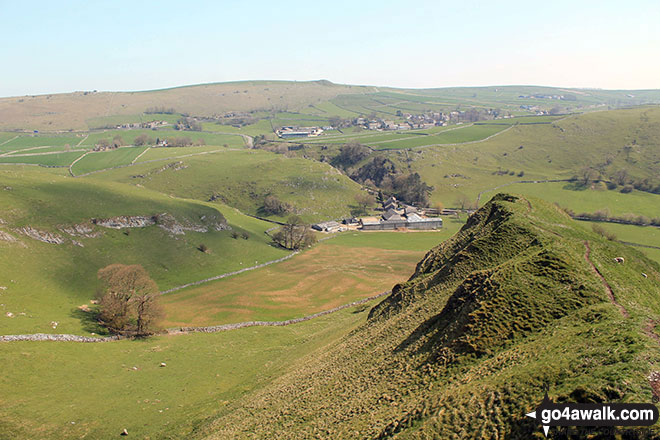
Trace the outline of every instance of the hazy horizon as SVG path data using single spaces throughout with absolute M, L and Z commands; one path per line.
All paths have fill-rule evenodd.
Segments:
M 653 25 L 660 20 L 660 10 L 651 0 L 623 6 L 619 3 L 587 1 L 576 5 L 568 1 L 531 5 L 521 1 L 493 4 L 474 1 L 450 4 L 421 0 L 407 9 L 391 1 L 367 1 L 357 5 L 347 2 L 310 5 L 296 0 L 277 4 L 258 2 L 243 5 L 203 2 L 184 7 L 172 1 L 160 2 L 157 6 L 120 1 L 109 4 L 69 1 L 59 5 L 41 1 L 22 4 L 0 0 L 0 11 L 7 21 L 0 34 L 9 43 L 0 51 L 6 67 L 0 87 L 1 97 L 62 93 L 83 90 L 118 91 L 142 91 L 209 83 L 251 80 L 279 80 L 308 81 L 323 78 L 341 84 L 405 88 L 477 87 L 530 84 L 550 87 L 622 90 L 660 89 L 660 60 L 653 56 L 660 44 L 660 30 Z

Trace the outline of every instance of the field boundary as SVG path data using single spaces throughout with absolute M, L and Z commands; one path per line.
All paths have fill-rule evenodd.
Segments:
M 178 327 L 166 329 L 163 334 L 168 335 L 174 335 L 196 333 L 213 333 L 234 330 L 242 328 L 258 326 L 285 326 L 307 321 L 336 312 L 351 307 L 358 306 L 382 297 L 391 293 L 391 291 L 386 291 L 375 295 L 330 309 L 301 317 L 282 321 L 249 321 L 237 323 L 203 327 Z M 40 333 L 36 334 L 6 335 L 0 335 L 0 342 L 41 341 L 92 343 L 112 342 L 124 339 L 131 339 L 128 337 L 114 336 L 100 337 L 97 338 L 85 336 L 66 334 L 47 334 Z

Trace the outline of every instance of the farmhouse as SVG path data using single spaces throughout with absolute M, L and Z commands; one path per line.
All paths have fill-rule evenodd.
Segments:
M 393 197 L 391 197 L 384 202 L 383 208 L 385 211 L 380 219 L 373 217 L 367 217 L 360 219 L 360 228 L 363 230 L 393 230 L 397 229 L 430 230 L 442 228 L 443 224 L 441 217 L 427 217 L 420 213 L 418 209 L 412 206 L 404 205 L 400 209 L 398 201 Z

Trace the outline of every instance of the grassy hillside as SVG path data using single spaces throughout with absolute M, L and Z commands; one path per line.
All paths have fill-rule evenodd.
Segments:
M 174 108 L 177 112 L 208 116 L 230 112 L 246 112 L 258 110 L 279 111 L 295 110 L 333 98 L 341 94 L 364 93 L 374 89 L 367 87 L 338 85 L 325 81 L 299 82 L 281 81 L 246 81 L 240 82 L 207 84 L 141 92 L 85 92 L 4 98 L 0 99 L 0 129 L 36 129 L 43 130 L 72 129 L 83 130 L 111 123 L 117 123 L 120 119 L 107 120 L 106 116 L 127 115 L 128 119 L 119 122 L 135 122 L 136 117 L 149 108 L 157 107 Z
M 244 267 L 284 256 L 287 252 L 273 247 L 264 232 L 271 224 L 247 217 L 218 202 L 212 204 L 181 198 L 173 198 L 148 189 L 112 182 L 82 181 L 24 167 L 0 170 L 0 230 L 3 234 L 0 243 L 0 285 L 7 288 L 0 292 L 0 334 L 37 332 L 80 333 L 99 332 L 94 326 L 89 327 L 77 308 L 96 296 L 96 270 L 112 263 L 143 264 L 162 290 Z M 117 230 L 93 224 L 91 219 L 103 219 L 121 216 L 150 216 L 158 215 L 160 223 L 146 227 Z M 46 243 L 27 235 L 24 228 L 31 228 L 43 237 L 59 238 L 61 244 Z M 227 226 L 237 233 L 247 232 L 248 240 L 231 238 L 231 230 L 215 230 Z M 173 232 L 174 223 L 201 231 L 185 230 L 183 234 Z M 203 242 L 211 251 L 205 254 L 197 249 Z M 86 230 L 81 233 L 71 229 L 78 224 Z M 56 331 L 51 326 L 51 320 L 60 323 Z M 11 318 L 5 316 L 9 311 Z
M 294 207 L 294 212 L 308 220 L 339 219 L 350 215 L 351 207 L 355 204 L 354 197 L 360 190 L 360 186 L 329 165 L 302 158 L 293 158 L 264 151 L 246 150 L 242 151 L 226 151 L 180 159 L 186 168 L 158 171 L 168 162 L 136 164 L 130 167 L 91 176 L 85 180 L 117 181 L 150 188 L 163 193 L 205 201 L 214 198 L 249 214 L 268 215 L 261 210 L 265 196 L 271 193 Z
M 523 415 L 539 405 L 546 385 L 552 400 L 650 402 L 653 392 L 647 378 L 660 358 L 657 340 L 649 336 L 660 315 L 660 266 L 633 249 L 606 240 L 578 226 L 555 207 L 539 200 L 499 195 L 470 218 L 457 235 L 429 252 L 420 262 L 411 280 L 395 287 L 393 294 L 369 312 L 369 320 L 333 346 L 307 356 L 297 367 L 268 386 L 222 408 L 218 417 L 199 434 L 206 438 L 307 438 L 317 436 L 336 438 L 481 438 L 495 435 L 499 438 L 543 438 L 538 425 Z M 623 265 L 613 262 L 615 256 L 626 257 Z

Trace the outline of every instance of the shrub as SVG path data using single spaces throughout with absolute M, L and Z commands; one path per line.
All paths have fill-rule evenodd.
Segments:
M 622 193 L 628 193 L 632 192 L 634 188 L 632 185 L 628 184 L 627 184 L 619 191 Z
M 207 253 L 209 249 L 208 248 L 206 245 L 202 243 L 198 247 L 199 250 L 204 253 Z
M 600 225 L 596 224 L 593 224 L 592 227 L 593 232 L 594 232 L 610 241 L 616 241 L 617 239 L 617 235 L 612 232 L 608 231 Z
M 249 238 L 249 234 L 245 231 L 241 233 L 241 238 L 245 240 L 248 240 Z

